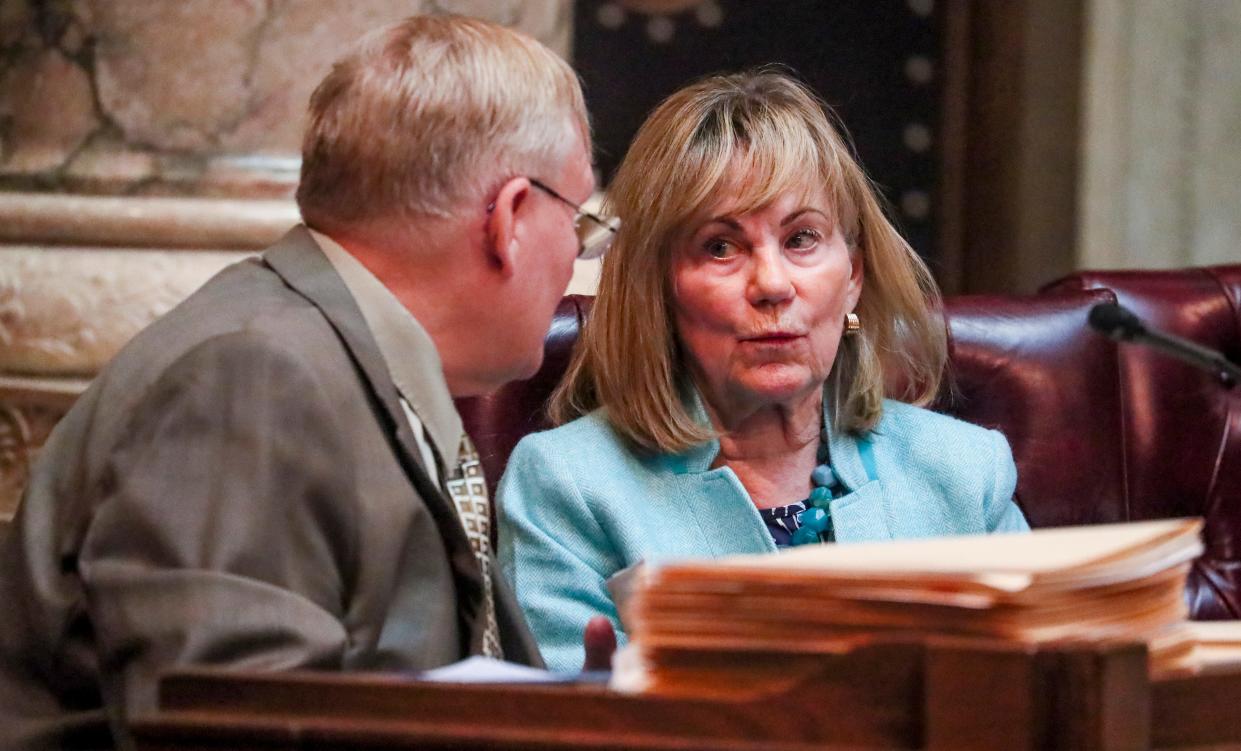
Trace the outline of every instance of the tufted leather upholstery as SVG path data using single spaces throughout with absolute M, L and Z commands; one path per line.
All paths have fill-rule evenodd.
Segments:
M 1190 574 L 1187 596 L 1195 619 L 1241 618 L 1241 388 L 1226 392 L 1207 375 L 1145 348 L 1118 345 L 1086 328 L 1087 311 L 1099 301 L 1120 301 L 1155 326 L 1220 350 L 1233 361 L 1241 361 L 1241 265 L 1171 271 L 1083 272 L 1056 281 L 1034 296 L 962 296 L 946 300 L 952 377 L 934 408 L 1004 432 L 1012 445 L 1019 472 L 1017 499 L 1034 527 L 1203 515 L 1206 550 Z M 547 340 L 547 357 L 538 375 L 488 397 L 458 402 L 467 426 L 482 455 L 488 479 L 494 485 L 519 437 L 548 426 L 541 409 L 562 373 L 592 299 L 572 295 L 562 301 Z

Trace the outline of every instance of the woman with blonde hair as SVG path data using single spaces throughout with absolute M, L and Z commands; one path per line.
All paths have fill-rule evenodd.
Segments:
M 622 633 L 607 579 L 636 562 L 772 551 L 791 545 L 1027 530 L 1027 523 L 1013 500 L 1017 472 L 1004 436 L 922 408 L 937 393 L 947 357 L 937 289 L 924 264 L 893 228 L 823 103 L 806 86 L 775 70 L 705 78 L 665 99 L 640 129 L 608 192 L 607 207 L 622 223 L 604 265 L 598 294 L 568 373 L 550 406 L 556 429 L 526 437 L 514 450 L 499 490 L 501 558 L 549 666 L 570 669 L 582 664 L 582 631 L 592 616 L 606 615 Z M 904 385 L 889 400 L 885 383 Z

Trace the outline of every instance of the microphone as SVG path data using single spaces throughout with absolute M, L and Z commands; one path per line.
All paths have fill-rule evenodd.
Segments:
M 1088 316 L 1088 322 L 1091 327 L 1116 341 L 1142 344 L 1211 373 L 1226 388 L 1231 390 L 1241 379 L 1241 368 L 1224 357 L 1222 353 L 1177 336 L 1149 327 L 1131 311 L 1116 303 L 1099 303 L 1092 307 Z

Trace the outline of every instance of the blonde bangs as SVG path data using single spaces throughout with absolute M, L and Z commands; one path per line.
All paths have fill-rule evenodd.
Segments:
M 667 183 L 667 194 L 681 198 L 679 206 L 672 210 L 674 223 L 685 227 L 719 214 L 744 215 L 768 206 L 784 193 L 823 190 L 837 221 L 851 242 L 856 236 L 857 207 L 846 185 L 846 172 L 840 158 L 841 144 L 837 143 L 829 129 L 808 128 L 799 108 L 750 107 L 727 111 L 716 111 L 698 130 L 693 145 L 683 161 L 683 171 Z M 810 100 L 803 103 L 806 107 L 823 107 L 821 102 Z

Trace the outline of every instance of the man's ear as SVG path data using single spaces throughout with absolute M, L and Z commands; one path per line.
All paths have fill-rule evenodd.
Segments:
M 488 208 L 488 218 L 486 229 L 488 261 L 499 269 L 504 276 L 510 276 L 514 273 L 515 253 L 517 246 L 518 224 L 523 221 L 532 186 L 527 177 L 514 177 L 505 182 L 500 188 L 493 203 Z

